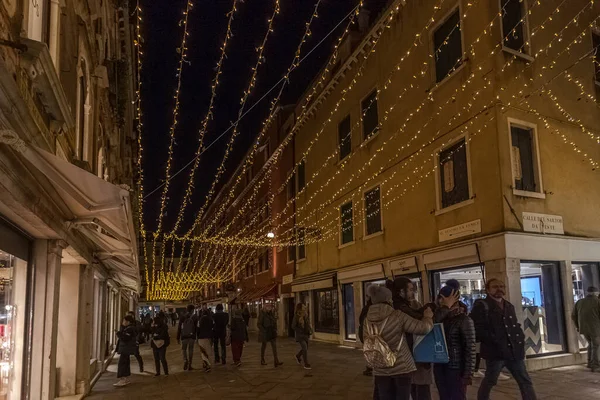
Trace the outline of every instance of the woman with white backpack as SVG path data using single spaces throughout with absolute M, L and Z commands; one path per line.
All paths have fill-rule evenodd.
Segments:
M 379 400 L 410 400 L 411 394 L 411 375 L 417 369 L 410 349 L 405 339 L 405 333 L 424 335 L 433 329 L 433 313 L 430 308 L 425 308 L 422 320 L 415 319 L 398 310 L 394 310 L 392 303 L 392 292 L 387 288 L 372 284 L 367 291 L 372 303 L 365 319 L 363 353 L 368 365 L 373 368 L 374 384 L 378 393 Z

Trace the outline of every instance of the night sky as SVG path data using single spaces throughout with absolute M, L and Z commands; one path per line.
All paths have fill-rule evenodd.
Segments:
M 142 0 L 144 20 L 142 27 L 144 54 L 142 76 L 142 95 L 145 190 L 146 195 L 164 180 L 170 128 L 172 122 L 176 81 L 176 67 L 180 57 L 175 48 L 181 45 L 182 31 L 180 23 L 186 4 L 185 0 L 154 1 Z M 188 21 L 189 40 L 187 58 L 191 64 L 184 66 L 180 104 L 180 114 L 174 153 L 172 174 L 193 159 L 198 143 L 198 130 L 208 107 L 211 86 L 225 33 L 228 13 L 232 5 L 232 0 L 196 0 Z M 246 88 L 257 56 L 256 49 L 263 39 L 274 1 L 270 0 L 247 0 L 238 4 L 238 10 L 232 27 L 234 35 L 229 44 L 214 109 L 215 119 L 210 122 L 204 141 L 205 146 L 227 129 L 237 118 L 242 90 Z M 246 111 L 282 77 L 291 62 L 308 20 L 313 12 L 316 0 L 280 0 L 281 13 L 274 20 L 274 29 L 267 43 L 265 54 L 266 62 L 261 65 L 256 86 L 246 105 Z M 333 46 L 345 24 L 344 24 L 292 73 L 290 85 L 286 87 L 281 104 L 294 103 L 326 62 Z M 189 228 L 197 211 L 203 203 L 218 166 L 221 162 L 230 132 L 203 155 L 196 175 L 195 190 L 183 228 Z M 276 95 L 275 91 L 241 121 L 237 138 L 221 183 L 226 183 L 259 131 L 261 121 L 267 117 L 271 98 Z M 313 23 L 311 39 L 303 46 L 302 57 L 316 44 L 357 4 L 358 0 L 323 0 L 319 8 L 319 18 Z M 170 231 L 174 224 L 191 171 L 191 166 L 171 181 L 168 205 L 163 230 Z M 155 231 L 162 189 L 146 199 L 144 212 L 146 229 Z M 366 7 L 371 3 L 382 3 L 381 0 L 366 0 Z

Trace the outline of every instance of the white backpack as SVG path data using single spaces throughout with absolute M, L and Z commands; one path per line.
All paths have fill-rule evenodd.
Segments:
M 366 329 L 366 333 L 363 344 L 363 354 L 368 365 L 372 368 L 389 368 L 394 366 L 398 358 L 399 352 L 405 335 L 403 334 L 397 347 L 396 351 L 393 351 L 385 340 L 381 336 L 389 317 L 379 324 L 366 321 L 365 325 Z

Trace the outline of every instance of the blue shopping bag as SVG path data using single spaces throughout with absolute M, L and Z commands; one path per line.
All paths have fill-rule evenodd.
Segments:
M 413 345 L 413 354 L 415 362 L 422 363 L 449 363 L 449 358 L 448 351 L 443 324 L 434 324 L 433 329 L 427 334 L 423 336 L 417 335 L 414 336 Z

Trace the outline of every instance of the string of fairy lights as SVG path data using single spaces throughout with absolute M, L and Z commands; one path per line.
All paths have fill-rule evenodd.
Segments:
M 339 147 L 325 157 L 325 161 L 306 181 L 304 188 L 286 202 L 284 208 L 268 215 L 270 221 L 288 229 L 277 233 L 277 238 L 267 238 L 266 233 L 273 228 L 261 220 L 265 207 L 268 211 L 276 196 L 282 193 L 294 174 L 290 174 L 280 188 L 270 189 L 267 200 L 261 207 L 253 207 L 258 186 L 271 182 L 271 168 L 276 168 L 276 162 L 271 163 L 260 179 L 255 179 L 252 195 L 241 207 L 235 209 L 228 204 L 222 210 L 219 206 L 202 231 L 190 230 L 184 236 L 170 235 L 173 242 L 192 242 L 184 269 L 157 271 L 150 298 L 182 299 L 212 283 L 225 283 L 239 275 L 248 261 L 267 248 L 301 246 L 333 240 L 343 232 L 363 224 L 365 220 L 387 209 L 436 173 L 438 150 L 429 151 L 433 145 L 444 147 L 461 135 L 466 135 L 463 143 L 455 151 L 468 144 L 477 136 L 495 126 L 498 116 L 494 111 L 498 106 L 503 113 L 512 108 L 522 110 L 535 116 L 552 135 L 556 135 L 595 170 L 598 165 L 595 155 L 572 136 L 574 131 L 561 129 L 562 120 L 553 119 L 535 107 L 534 96 L 547 100 L 567 122 L 595 143 L 600 143 L 600 135 L 575 116 L 561 101 L 561 96 L 549 86 L 558 79 L 574 88 L 581 98 L 597 106 L 596 97 L 572 67 L 590 59 L 596 69 L 596 51 L 587 51 L 568 67 L 561 70 L 558 60 L 561 56 L 575 52 L 596 25 L 597 7 L 592 0 L 560 29 L 552 26 L 557 14 L 569 10 L 564 0 L 548 17 L 530 31 L 529 39 L 542 31 L 553 29 L 549 43 L 530 52 L 530 60 L 516 64 L 522 68 L 512 69 L 513 65 L 524 57 L 515 53 L 497 69 L 499 73 L 522 77 L 526 80 L 521 90 L 511 92 L 510 82 L 497 86 L 485 67 L 502 51 L 506 38 L 515 32 L 516 27 L 501 39 L 479 63 L 473 64 L 476 43 L 488 43 L 482 38 L 496 33 L 493 27 L 502 16 L 501 11 L 473 42 L 449 73 L 455 73 L 470 58 L 465 80 L 449 96 L 447 90 L 440 98 L 448 97 L 438 106 L 438 83 L 426 93 L 422 102 L 415 107 L 404 107 L 401 113 L 405 118 L 396 130 L 386 131 L 386 138 L 370 144 L 370 157 L 350 173 L 343 171 L 365 147 L 364 143 L 357 147 L 336 166 L 336 171 L 327 176 L 323 173 L 339 155 Z M 379 132 L 395 120 L 392 113 L 408 104 L 405 99 L 412 99 L 427 79 L 429 60 L 415 76 L 405 76 L 405 89 L 394 88 L 396 98 L 382 114 L 377 126 Z M 343 203 L 362 201 L 363 191 L 376 181 L 382 189 L 373 214 L 364 207 L 353 208 L 351 223 L 339 207 Z M 289 137 L 298 134 L 310 116 L 317 112 L 316 100 L 301 102 L 301 124 L 295 124 Z M 566 42 L 564 34 L 567 29 L 578 26 L 585 16 L 590 19 L 576 37 L 556 54 L 551 53 Z M 230 220 L 223 224 L 213 216 L 226 214 L 235 211 L 233 219 L 240 220 L 250 214 L 249 223 L 240 227 Z M 392 87 L 394 73 L 403 70 L 396 66 L 376 93 L 379 102 L 383 93 Z M 343 99 L 361 77 L 358 73 L 340 92 Z M 428 137 L 409 155 L 403 155 L 427 130 Z M 418 33 L 415 38 L 416 45 L 400 58 L 403 63 L 422 43 Z M 437 121 L 460 101 L 464 101 L 446 122 Z M 396 152 L 375 167 L 374 161 L 393 148 Z M 518 24 L 524 24 L 526 19 L 542 1 L 535 1 Z M 367 54 L 372 54 L 383 33 L 383 29 L 373 40 Z M 305 97 L 320 97 L 318 88 L 314 85 Z M 292 167 L 295 173 L 302 161 L 307 159 L 309 151 Z M 426 109 L 430 113 L 423 124 L 418 122 Z M 335 180 L 343 177 L 345 181 L 329 190 Z M 316 82 L 322 86 L 328 81 L 323 74 Z M 281 145 L 272 156 L 276 159 L 283 153 Z M 349 134 L 360 128 L 360 120 L 351 127 Z M 407 142 L 398 145 L 392 141 L 403 137 Z M 313 139 L 325 131 L 324 127 L 311 135 Z M 519 52 L 526 46 L 531 49 L 531 41 L 525 40 Z M 432 17 L 425 32 L 438 21 Z M 333 114 L 322 125 L 334 123 Z M 462 11 L 462 24 L 468 12 L 468 8 Z M 395 20 L 390 17 L 385 26 L 392 26 Z M 438 140 L 447 135 L 453 136 L 442 143 Z M 302 201 L 300 206 L 289 210 L 298 200 Z M 305 230 L 300 240 L 298 233 L 299 227 Z M 328 107 L 338 110 L 340 102 Z M 462 29 L 460 22 L 451 31 Z M 312 139 L 306 149 L 314 149 Z M 292 226 L 286 225 L 293 217 L 295 221 Z M 560 70 L 549 80 L 547 75 Z M 431 133 L 429 125 L 439 128 Z M 141 168 L 141 151 L 137 161 Z M 421 161 L 410 170 L 410 164 Z M 435 48 L 435 55 L 439 54 L 440 48 Z M 141 111 L 138 98 L 138 116 Z M 475 83 L 481 85 L 470 90 Z M 198 249 L 194 250 L 194 243 L 198 243 Z

